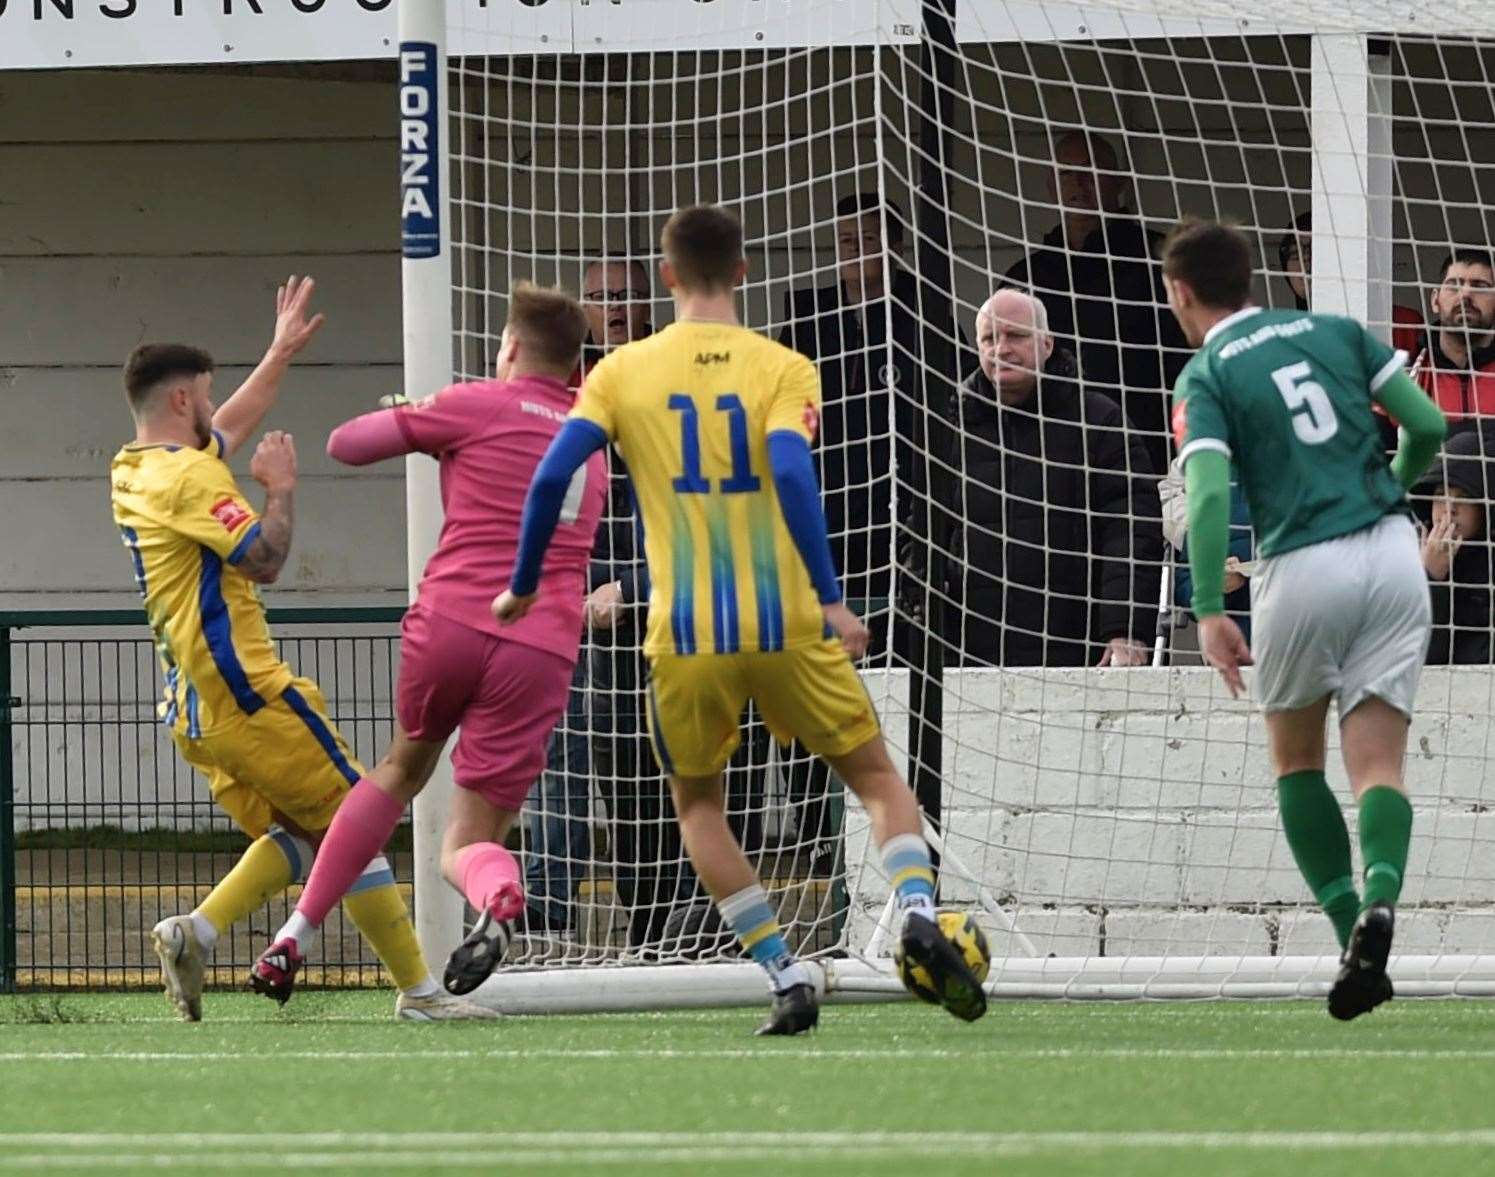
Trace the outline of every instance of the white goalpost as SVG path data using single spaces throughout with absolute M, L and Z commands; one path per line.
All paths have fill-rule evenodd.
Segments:
M 1247 16 L 1219 0 L 1104 0 L 1078 5 L 1000 0 L 623 0 L 613 3 L 402 0 L 399 53 L 406 383 L 412 397 L 489 372 L 512 283 L 527 277 L 586 295 L 603 339 L 665 326 L 672 310 L 655 272 L 657 234 L 669 212 L 697 200 L 726 203 L 744 220 L 751 266 L 741 305 L 745 323 L 809 354 L 820 369 L 827 407 L 818 453 L 837 561 L 879 640 L 864 673 L 896 757 L 923 803 L 943 904 L 971 909 L 991 939 L 993 996 L 1090 998 L 1279 997 L 1323 993 L 1338 953 L 1280 832 L 1261 719 L 1191 654 L 1177 561 L 1163 545 L 1157 482 L 1166 473 L 1168 389 L 1187 356 L 1159 299 L 1151 235 L 1188 213 L 1237 220 L 1260 250 L 1257 302 L 1292 307 L 1300 286 L 1315 310 L 1351 314 L 1397 345 L 1438 343 L 1427 298 L 1451 249 L 1490 250 L 1495 181 L 1495 9 L 1475 0 L 1272 0 Z M 614 623 L 588 632 L 573 698 L 522 831 L 531 907 L 511 961 L 478 995 L 509 1012 L 658 1008 L 757 1002 L 763 977 L 724 936 L 675 836 L 666 791 L 643 738 L 642 603 L 625 603 Z M 1495 681 L 1488 664 L 1428 668 L 1411 731 L 1408 782 L 1417 818 L 1391 973 L 1403 995 L 1495 995 L 1495 788 L 1485 782 Z M 728 776 L 729 816 L 779 906 L 781 921 L 830 1000 L 903 997 L 890 965 L 890 891 L 856 800 L 796 748 L 775 748 L 753 718 Z M 1080 384 L 1117 402 L 1117 417 L 1086 426 L 1077 451 L 1044 408 L 1000 409 L 975 375 L 974 312 L 1017 266 L 1012 280 L 1044 300 Z M 439 877 L 442 791 L 432 787 L 416 805 L 416 916 L 425 950 L 440 960 L 461 937 L 462 906 Z M 407 465 L 411 586 L 440 525 L 434 464 L 416 457 Z M 635 556 L 620 477 L 593 579 L 630 585 Z M 1113 636 L 1147 651 L 1132 668 L 1097 666 Z

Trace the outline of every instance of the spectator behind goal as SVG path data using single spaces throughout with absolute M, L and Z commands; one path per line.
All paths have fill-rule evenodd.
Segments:
M 1021 290 L 1031 290 L 1044 302 L 1054 338 L 1077 357 L 1079 375 L 1087 389 L 1106 395 L 1120 405 L 1130 426 L 1141 431 L 1152 474 L 1160 474 L 1167 466 L 1168 391 L 1187 359 L 1186 342 L 1167 304 L 1156 254 L 1160 240 L 1127 205 L 1129 176 L 1114 146 L 1099 135 L 1074 131 L 1055 141 L 1050 196 L 1060 205 L 1061 220 L 1028 255 L 1009 269 L 1006 280 Z
M 638 842 L 649 834 L 638 813 L 639 768 L 625 763 L 624 796 L 619 797 L 612 733 L 642 731 L 637 621 L 642 618 L 638 604 L 647 596 L 640 583 L 642 565 L 635 548 L 631 487 L 619 461 L 611 460 L 609 493 L 589 575 L 585 633 L 563 724 L 551 741 L 546 769 L 531 792 L 526 871 L 528 923 L 532 930 L 572 931 L 574 895 L 592 857 L 589 821 L 594 741 L 597 745 L 598 777 L 606 805 L 616 820 L 612 838 L 615 882 L 624 905 L 632 910 L 638 878 L 625 864 L 639 861 Z M 647 268 L 636 258 L 610 256 L 594 259 L 585 268 L 581 290 L 588 331 L 570 386 L 579 390 L 589 368 L 615 347 L 653 333 L 650 317 L 652 295 Z M 657 862 L 656 846 L 645 846 L 648 861 Z M 658 829 L 664 818 L 661 810 L 652 828 Z M 595 693 L 588 699 L 589 678 Z
M 947 459 L 962 481 L 964 503 L 951 504 L 953 540 L 948 638 L 970 664 L 1001 666 L 1135 666 L 1148 664 L 1157 608 L 1162 546 L 1156 485 L 1142 439 L 1126 432 L 1116 402 L 1082 387 L 1069 352 L 1056 347 L 1041 300 L 1010 288 L 994 293 L 977 315 L 977 336 L 982 368 L 966 382 Z
M 1492 658 L 1492 565 L 1489 526 L 1490 505 L 1495 482 L 1495 421 L 1450 437 L 1416 493 L 1432 497 L 1417 504 L 1425 528 L 1422 545 L 1422 563 L 1427 574 L 1433 609 L 1433 629 L 1427 659 L 1429 665 L 1466 664 L 1490 665 Z
M 1413 378 L 1443 412 L 1453 433 L 1477 417 L 1495 416 L 1495 261 L 1487 249 L 1458 248 L 1445 258 L 1429 300 L 1430 326 L 1412 368 Z
M 700 889 L 681 842 L 665 786 L 649 744 L 644 704 L 647 670 L 641 649 L 650 582 L 638 544 L 633 487 L 621 460 L 609 450 L 610 485 L 608 503 L 591 562 L 584 655 L 573 686 L 564 742 L 558 737 L 552 747 L 552 771 L 542 784 L 552 791 L 543 835 L 548 853 L 531 861 L 531 880 L 544 869 L 553 892 L 565 895 L 566 903 L 549 902 L 549 918 L 568 908 L 592 855 L 587 821 L 593 772 L 608 816 L 608 843 L 617 902 L 624 917 L 623 936 L 628 947 L 653 952 L 681 939 L 666 927 L 673 913 L 687 910 Z M 590 368 L 618 347 L 654 334 L 649 270 L 635 257 L 609 257 L 592 260 L 584 274 L 581 297 L 590 328 L 572 384 L 579 390 Z M 730 825 L 743 845 L 755 853 L 762 845 L 764 803 L 761 772 L 768 759 L 766 730 L 757 725 L 727 770 L 727 802 Z M 556 764 L 556 748 L 563 748 L 564 765 Z
M 1283 233 L 1278 242 L 1278 269 L 1298 310 L 1309 310 L 1312 266 L 1312 211 L 1308 210 L 1299 214 Z M 1423 316 L 1412 308 L 1399 304 L 1392 307 L 1392 347 L 1416 355 L 1422 333 Z M 1396 448 L 1393 438 L 1391 448 Z

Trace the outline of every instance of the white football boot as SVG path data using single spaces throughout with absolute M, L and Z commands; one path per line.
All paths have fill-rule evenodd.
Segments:
M 426 996 L 416 996 L 401 992 L 397 998 L 395 1009 L 395 1019 L 402 1021 L 485 1020 L 499 1019 L 501 1015 L 498 1011 L 442 991 Z
M 196 1022 L 201 1021 L 206 954 L 196 935 L 191 917 L 180 915 L 165 918 L 156 924 L 151 933 L 152 945 L 159 959 L 165 994 L 183 1021 Z

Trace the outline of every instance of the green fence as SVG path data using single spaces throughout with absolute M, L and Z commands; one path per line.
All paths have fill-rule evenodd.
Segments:
M 155 986 L 159 974 L 148 947 L 148 929 L 163 916 L 191 909 L 247 844 L 213 803 L 204 782 L 181 762 L 155 712 L 163 686 L 151 637 L 139 610 L 0 612 L 0 991 L 77 987 L 120 988 Z M 297 671 L 320 683 L 336 722 L 360 758 L 369 761 L 388 743 L 401 609 L 270 609 L 281 652 Z M 215 954 L 214 984 L 238 984 L 266 934 L 285 916 L 285 897 L 225 935 Z M 379 965 L 356 935 L 334 922 L 329 926 L 319 981 L 340 984 L 379 984 Z M 391 846 L 397 878 L 409 882 L 408 833 Z
M 123 989 L 155 986 L 159 970 L 148 945 L 150 928 L 165 915 L 191 911 L 248 843 L 212 801 L 206 783 L 183 762 L 157 715 L 163 682 L 151 635 L 138 610 L 0 612 L 0 992 L 69 988 Z M 599 779 L 590 755 L 570 748 L 595 734 L 587 716 L 569 715 L 558 750 L 565 767 L 546 778 L 584 782 L 530 798 L 526 824 L 526 864 L 542 868 L 567 921 L 522 938 L 513 963 L 600 963 L 725 949 L 711 934 L 690 932 L 709 904 L 682 859 L 664 784 L 647 752 L 630 760 L 616 749 L 640 745 L 637 724 L 614 736 L 616 775 Z M 802 950 L 825 950 L 839 944 L 846 911 L 840 832 L 844 814 L 838 784 L 786 770 L 762 726 L 751 727 L 726 777 L 729 813 L 779 903 L 786 929 Z M 321 686 L 333 718 L 360 760 L 371 764 L 388 744 L 393 722 L 401 608 L 376 609 L 271 609 L 269 615 L 283 658 Z M 381 969 L 354 930 L 333 914 L 303 979 L 311 985 L 382 984 Z M 219 987 L 240 985 L 254 956 L 300 892 L 294 887 L 220 940 L 209 982 Z M 408 827 L 389 846 L 398 881 L 410 884 Z M 642 715 L 641 695 L 632 685 L 612 698 Z

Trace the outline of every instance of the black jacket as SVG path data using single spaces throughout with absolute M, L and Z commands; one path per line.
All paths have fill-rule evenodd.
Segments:
M 1121 411 L 1110 398 L 1079 388 L 1071 355 L 1056 348 L 1034 395 L 1025 406 L 1003 407 L 992 384 L 978 371 L 965 385 L 950 459 L 961 479 L 963 500 L 954 509 L 948 585 L 957 607 L 948 610 L 947 638 L 956 657 L 967 664 L 1075 666 L 1095 663 L 1108 639 L 1127 635 L 1149 643 L 1155 632 L 1162 551 L 1160 510 L 1153 470 L 1139 438 L 1124 434 Z
M 1491 665 L 1492 573 L 1491 550 L 1488 538 L 1473 542 L 1465 542 L 1455 556 L 1448 582 L 1429 581 L 1433 626 L 1427 659 L 1428 665 Z
M 1416 491 L 1427 496 L 1447 487 L 1459 489 L 1464 496 L 1481 504 L 1485 517 L 1484 534 L 1459 546 L 1446 581 L 1428 580 L 1434 621 L 1427 661 L 1429 665 L 1491 665 L 1493 606 L 1495 602 L 1495 589 L 1492 585 L 1492 558 L 1489 503 L 1495 490 L 1495 423 L 1476 428 L 1472 426 L 1450 438 Z M 1427 524 L 1429 513 L 1425 501 L 1418 504 L 1419 514 Z
M 577 684 L 582 685 L 588 672 L 594 692 L 590 716 L 591 730 L 598 733 L 636 730 L 642 714 L 639 690 L 647 678 L 641 649 L 647 620 L 650 581 L 640 542 L 635 500 L 626 466 L 614 450 L 608 451 L 610 477 L 609 492 L 593 550 L 588 579 L 588 592 L 615 581 L 621 585 L 621 603 L 614 626 L 603 629 L 586 628 L 583 633 L 583 653 L 579 662 Z M 589 370 L 608 353 L 589 339 L 583 346 L 582 360 L 570 383 L 579 388 Z M 642 338 L 654 332 L 648 324 Z
M 894 435 L 897 439 L 898 500 L 910 506 L 927 502 L 929 420 L 948 418 L 957 392 L 950 380 L 922 361 L 927 344 L 918 313 L 918 285 L 911 272 L 895 270 L 891 297 L 854 308 L 844 305 L 841 284 L 788 292 L 779 342 L 815 361 L 821 380 L 822 408 L 817 454 L 829 533 L 848 599 L 855 603 L 890 597 L 893 535 Z M 957 371 L 968 371 L 975 359 L 962 338 L 957 344 Z M 904 527 L 915 527 L 910 511 L 899 511 Z
M 1038 295 L 1048 311 L 1050 328 L 1060 346 L 1075 352 L 1085 386 L 1120 402 L 1131 425 L 1144 432 L 1148 457 L 1158 471 L 1167 469 L 1168 392 L 1188 359 L 1191 351 L 1168 305 L 1159 262 L 1154 258 L 1159 237 L 1130 216 L 1110 216 L 1076 250 L 1066 250 L 1062 224 L 1046 235 L 1042 245 L 1008 270 L 1007 280 Z

